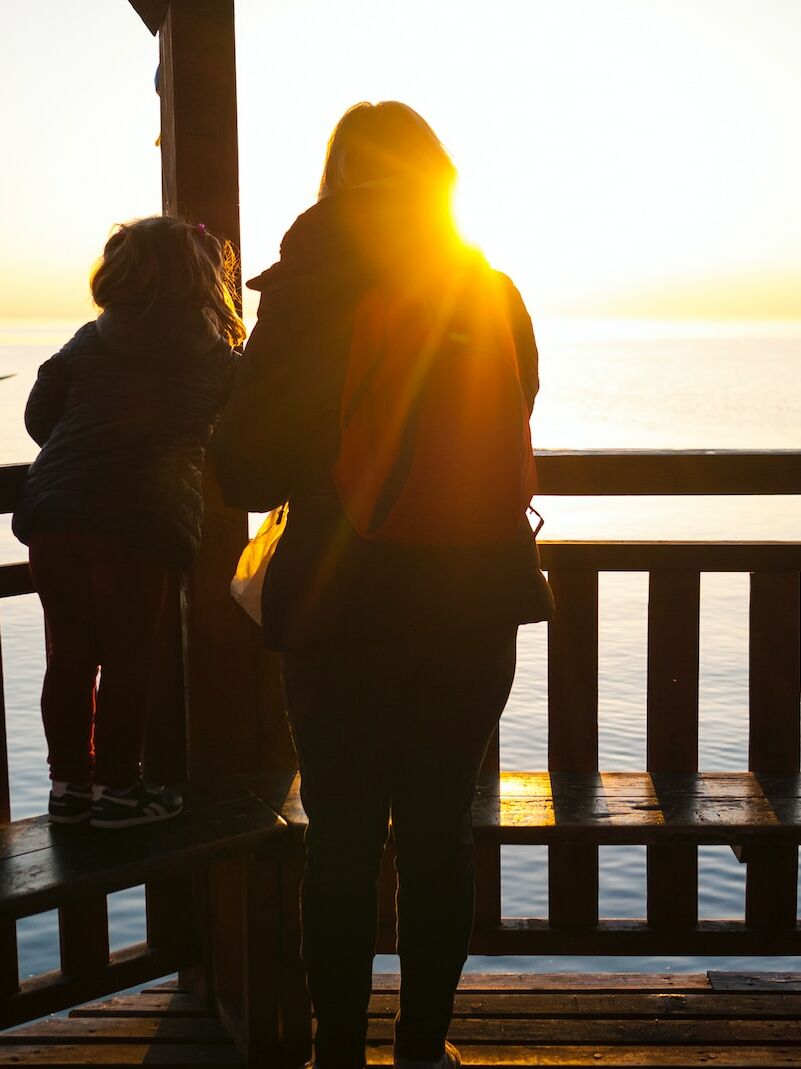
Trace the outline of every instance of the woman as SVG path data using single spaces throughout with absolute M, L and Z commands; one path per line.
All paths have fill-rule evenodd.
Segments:
M 513 386 L 523 411 L 528 465 L 527 421 L 537 389 L 537 354 L 530 319 L 515 288 L 458 239 L 449 207 L 456 170 L 436 135 L 417 113 L 401 103 L 358 104 L 343 115 L 329 142 L 318 202 L 295 221 L 283 240 L 280 261 L 248 285 L 262 292 L 258 321 L 246 350 L 234 396 L 221 421 L 213 447 L 224 494 L 231 505 L 260 512 L 290 500 L 287 528 L 269 568 L 262 600 L 265 644 L 283 652 L 287 709 L 300 764 L 303 802 L 309 818 L 302 900 L 303 956 L 317 1020 L 315 1063 L 320 1068 L 362 1069 L 376 932 L 376 877 L 391 814 L 398 869 L 398 945 L 403 979 L 395 1035 L 395 1066 L 458 1066 L 459 1054 L 445 1039 L 473 921 L 473 850 L 470 808 L 479 768 L 513 681 L 517 624 L 544 616 L 542 593 L 533 582 L 535 548 L 521 502 L 516 507 L 516 538 L 500 546 L 408 545 L 365 535 L 342 496 L 343 394 L 352 371 L 354 339 L 366 294 L 395 286 L 425 288 L 429 279 L 482 278 L 484 291 L 494 293 L 517 359 Z

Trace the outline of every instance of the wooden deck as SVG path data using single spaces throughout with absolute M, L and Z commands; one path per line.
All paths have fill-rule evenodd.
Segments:
M 450 1037 L 460 1048 L 464 1064 L 474 1066 L 536 1066 L 715 1067 L 801 1066 L 801 974 L 712 974 L 631 974 L 466 975 L 460 987 Z M 47 1019 L 0 1035 L 0 1065 L 240 1065 L 244 1063 L 213 1014 L 170 982 L 138 994 L 115 997 L 73 1010 L 68 1018 Z M 372 1005 L 367 1065 L 392 1065 L 392 1021 L 397 1005 L 397 976 L 376 976 Z

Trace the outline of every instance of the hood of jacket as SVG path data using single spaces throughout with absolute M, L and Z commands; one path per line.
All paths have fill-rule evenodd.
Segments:
M 282 240 L 279 261 L 263 273 L 247 282 L 247 287 L 262 293 L 275 286 L 302 280 L 343 289 L 356 288 L 396 273 L 401 277 L 465 249 L 449 213 L 442 205 L 435 205 L 417 188 L 394 180 L 370 183 L 331 195 L 319 201 L 297 218 Z

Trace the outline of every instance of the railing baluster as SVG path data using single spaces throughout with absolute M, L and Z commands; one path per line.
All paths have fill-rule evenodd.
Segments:
M 557 604 L 555 619 L 549 624 L 548 675 L 548 738 L 549 768 L 551 772 L 594 772 L 598 767 L 598 572 L 590 569 L 563 570 L 551 569 L 549 576 Z M 549 914 L 551 925 L 567 927 L 596 925 L 598 920 L 598 847 L 561 844 L 549 847 Z
M 0 998 L 15 993 L 19 987 L 16 927 L 15 921 L 1 921 L 0 926 Z M 10 819 L 10 797 L 6 724 L 2 646 L 0 640 L 0 823 L 8 823 Z
M 647 711 L 647 769 L 653 775 L 698 772 L 699 624 L 700 596 L 700 573 L 693 571 L 650 572 L 649 583 Z M 693 928 L 698 922 L 697 848 L 692 845 L 647 846 L 647 908 L 649 925 L 662 928 Z
M 109 944 L 107 898 L 105 894 L 92 892 L 85 895 L 78 901 L 59 908 L 59 929 L 61 970 L 66 975 L 77 975 L 94 972 L 107 966 L 109 962 Z
M 482 929 L 497 927 L 501 920 L 501 861 L 500 844 L 484 840 L 477 842 L 475 847 L 476 883 L 475 928 Z M 500 742 L 499 729 L 496 728 L 490 741 L 482 768 L 482 775 L 497 777 L 500 772 Z
M 183 956 L 198 944 L 198 925 L 196 915 L 195 891 L 191 874 L 149 881 L 145 887 L 147 938 L 148 945 L 155 950 L 175 952 Z
M 749 693 L 750 715 L 749 740 L 749 766 L 757 775 L 790 774 L 799 772 L 799 703 L 801 699 L 801 581 L 798 573 L 755 573 L 751 575 L 749 662 Z M 795 926 L 797 914 L 797 846 L 773 847 L 755 846 L 747 849 L 746 922 L 751 927 L 782 928 Z

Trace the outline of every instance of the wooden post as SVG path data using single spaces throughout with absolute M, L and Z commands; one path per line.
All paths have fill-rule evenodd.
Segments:
M 566 570 L 550 569 L 549 576 L 557 606 L 555 618 L 549 625 L 548 652 L 548 759 L 550 773 L 595 772 L 598 768 L 598 572 L 587 569 Z M 593 845 L 558 844 L 549 847 L 549 922 L 556 927 L 590 927 L 598 924 L 598 847 Z
M 700 573 L 692 571 L 650 572 L 648 619 L 647 732 L 647 767 L 652 774 L 695 773 L 698 769 L 699 629 L 700 603 Z M 660 928 L 693 928 L 698 919 L 697 868 L 697 847 L 685 843 L 647 847 L 647 904 L 649 925 Z
M 801 586 L 799 573 L 753 573 L 751 579 L 749 658 L 749 766 L 758 775 L 798 773 L 800 744 L 799 703 L 801 696 Z M 798 851 L 796 846 L 756 846 L 747 849 L 746 922 L 751 927 L 769 929 L 794 928 L 797 922 L 797 895 Z
M 186 580 L 183 619 L 185 689 L 187 709 L 187 770 L 189 779 L 205 785 L 230 775 L 259 772 L 294 762 L 283 720 L 276 659 L 264 657 L 259 630 L 230 598 L 229 581 L 248 535 L 246 513 L 226 508 L 210 468 L 204 474 L 204 525 L 200 553 Z M 164 211 L 204 224 L 209 231 L 239 247 L 239 206 L 234 12 L 233 0 L 171 0 L 160 33 L 161 138 Z M 234 880 L 227 866 L 214 865 L 210 873 L 208 930 L 213 948 L 208 992 L 247 1057 L 274 1056 L 282 986 L 272 980 L 282 920 L 271 863 L 247 863 Z M 275 729 L 276 746 L 264 728 Z M 269 717 L 260 705 L 269 704 Z
M 19 989 L 16 926 L 13 921 L 0 921 L 0 998 L 14 993 Z M 4 824 L 10 822 L 10 791 L 8 771 L 8 760 L 3 672 L 2 645 L 0 641 L 0 823 Z

